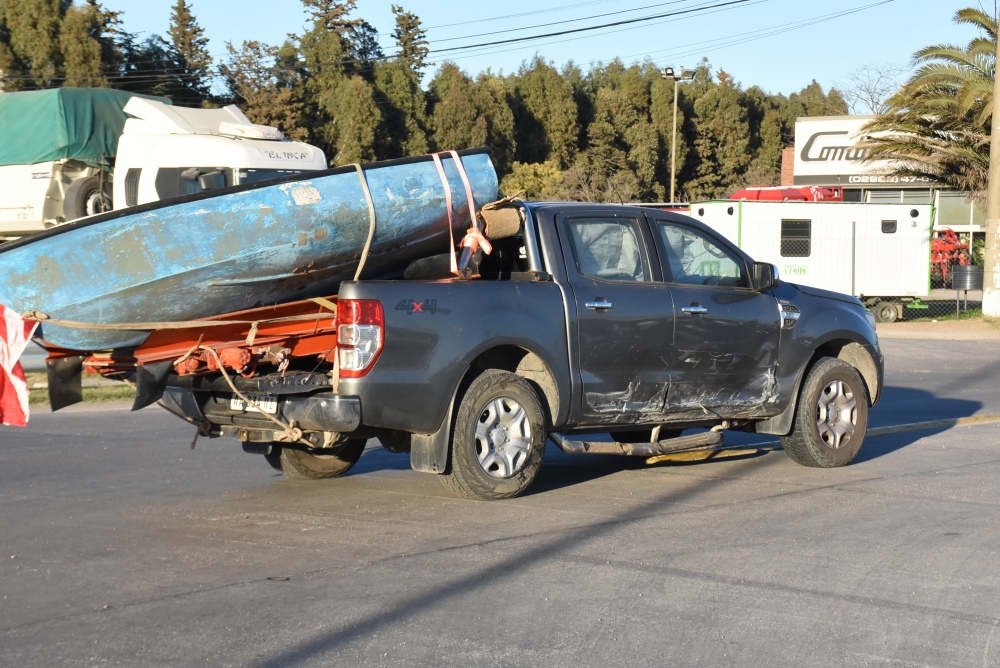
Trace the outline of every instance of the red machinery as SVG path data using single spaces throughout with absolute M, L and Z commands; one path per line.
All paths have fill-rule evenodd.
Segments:
M 313 299 L 231 313 L 189 322 L 186 327 L 154 330 L 142 345 L 132 351 L 104 353 L 65 350 L 46 345 L 50 361 L 84 354 L 84 367 L 87 372 L 114 377 L 145 365 L 171 360 L 174 371 L 180 375 L 202 375 L 220 370 L 220 366 L 245 377 L 255 376 L 258 364 L 283 371 L 294 358 L 332 362 L 337 354 L 337 322 L 351 319 L 338 312 L 337 296 L 326 299 Z
M 839 187 L 802 186 L 798 187 L 773 187 L 753 186 L 734 192 L 728 199 L 737 200 L 762 201 L 843 201 L 843 190 Z
M 947 287 L 949 279 L 950 268 L 955 265 L 964 266 L 969 265 L 971 257 L 969 244 L 962 242 L 953 230 L 947 228 L 934 231 L 931 244 L 931 273 L 932 283 Z

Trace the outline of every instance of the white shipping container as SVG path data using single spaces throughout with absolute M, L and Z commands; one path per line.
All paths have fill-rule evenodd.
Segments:
M 836 202 L 746 201 L 711 201 L 690 205 L 691 216 L 726 236 L 756 260 L 775 264 L 785 281 L 854 295 L 871 304 L 881 301 L 907 303 L 930 294 L 930 257 L 934 207 L 927 204 L 883 204 Z

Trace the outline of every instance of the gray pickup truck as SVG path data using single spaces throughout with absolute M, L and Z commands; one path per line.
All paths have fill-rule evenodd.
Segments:
M 271 465 L 293 478 L 327 478 L 342 475 L 357 461 L 371 437 L 393 452 L 409 453 L 412 469 L 437 474 L 449 489 L 467 497 L 492 501 L 524 493 L 540 468 L 548 439 L 566 452 L 651 456 L 687 450 L 720 448 L 725 429 L 779 435 L 790 458 L 805 466 L 832 467 L 849 464 L 859 452 L 866 432 L 869 408 L 879 399 L 884 367 L 872 316 L 856 298 L 779 281 L 773 265 L 756 262 L 708 228 L 687 217 L 654 209 L 597 204 L 516 202 L 517 231 L 493 242 L 493 253 L 482 257 L 472 278 L 401 278 L 342 283 L 337 298 L 342 313 L 353 314 L 338 325 L 338 366 L 296 376 L 295 383 L 274 375 L 257 378 L 242 389 L 269 398 L 270 417 L 237 401 L 222 379 L 171 376 L 161 404 L 184 418 L 208 427 L 209 436 L 237 436 L 247 452 L 263 454 Z M 295 425 L 303 437 L 294 442 L 279 440 L 272 418 Z

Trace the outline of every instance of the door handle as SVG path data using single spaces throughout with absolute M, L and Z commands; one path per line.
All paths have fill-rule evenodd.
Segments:
M 599 298 L 601 301 L 594 301 L 585 303 L 586 308 L 594 310 L 608 310 L 613 308 L 613 303 L 607 301 Z
M 703 314 L 708 313 L 708 309 L 699 305 L 695 304 L 687 307 L 682 307 L 681 312 L 692 315 Z

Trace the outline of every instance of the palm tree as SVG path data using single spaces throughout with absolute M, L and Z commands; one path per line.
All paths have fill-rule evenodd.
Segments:
M 914 64 L 919 66 L 916 72 L 887 102 L 887 110 L 863 128 L 872 135 L 863 143 L 869 150 L 866 160 L 888 160 L 894 162 L 888 174 L 899 176 L 929 177 L 945 186 L 970 193 L 970 200 L 984 202 L 988 175 L 998 24 L 997 18 L 977 8 L 967 8 L 957 11 L 953 21 L 977 28 L 981 33 L 965 47 L 944 44 L 925 47 L 914 55 Z

